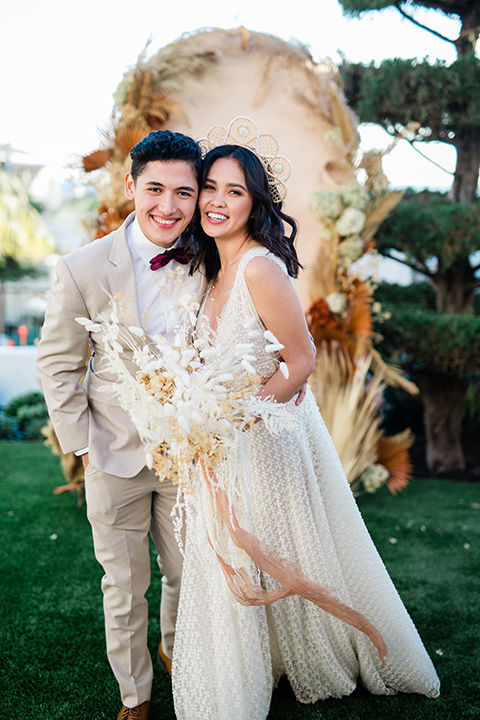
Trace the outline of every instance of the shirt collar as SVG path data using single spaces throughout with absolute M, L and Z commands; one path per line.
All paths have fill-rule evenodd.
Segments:
M 137 217 L 136 216 L 128 229 L 128 241 L 131 246 L 141 258 L 149 269 L 150 267 L 150 260 L 157 255 L 162 253 L 169 249 L 178 247 L 181 243 L 181 235 L 170 248 L 164 248 L 155 244 L 146 237 L 140 227 Z

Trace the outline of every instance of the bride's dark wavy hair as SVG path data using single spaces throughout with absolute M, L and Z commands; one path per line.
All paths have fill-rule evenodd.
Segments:
M 223 145 L 208 151 L 203 162 L 202 180 L 200 186 L 202 188 L 214 162 L 224 158 L 232 158 L 238 162 L 244 173 L 247 188 L 253 200 L 252 212 L 247 224 L 249 236 L 265 247 L 284 262 L 290 276 L 296 277 L 301 266 L 294 245 L 294 241 L 297 234 L 297 223 L 293 218 L 282 212 L 282 203 L 274 203 L 270 194 L 266 172 L 262 163 L 252 151 L 241 146 L 231 145 Z M 220 260 L 214 240 L 205 233 L 200 223 L 200 216 L 197 209 L 194 221 L 194 238 L 196 253 L 191 265 L 191 273 L 203 265 L 208 280 L 214 279 L 220 268 Z M 286 236 L 284 223 L 291 227 L 291 234 Z

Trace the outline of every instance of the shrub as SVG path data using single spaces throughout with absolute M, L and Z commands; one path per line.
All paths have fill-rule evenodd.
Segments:
M 4 411 L 0 411 L 0 439 L 13 439 L 14 433 L 14 422 L 10 417 L 6 415 Z
M 16 417 L 20 408 L 24 406 L 33 405 L 39 403 L 45 403 L 43 393 L 36 391 L 33 391 L 15 396 L 5 407 L 5 414 L 12 417 Z
M 7 439 L 33 440 L 42 438 L 41 430 L 48 420 L 48 413 L 43 394 L 39 392 L 35 391 L 23 394 L 14 397 L 6 406 L 3 415 L 3 423 L 0 417 L 0 437 Z

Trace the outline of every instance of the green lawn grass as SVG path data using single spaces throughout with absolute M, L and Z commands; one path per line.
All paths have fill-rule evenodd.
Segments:
M 115 720 L 120 704 L 117 687 L 106 658 L 100 580 L 103 572 L 95 560 L 85 507 L 77 507 L 75 494 L 52 495 L 52 489 L 63 482 L 58 460 L 39 442 L 28 443 L 0 442 L 0 718 L 23 720 Z M 371 720 L 467 720 L 480 717 L 480 575 L 479 571 L 480 523 L 480 485 L 442 480 L 416 480 L 402 493 L 393 498 L 385 488 L 374 495 L 359 498 L 360 508 L 373 538 L 437 668 L 442 682 L 442 697 L 433 700 L 418 696 L 375 697 L 358 688 L 350 697 L 304 706 L 296 703 L 286 681 L 274 693 L 269 720 Z M 170 682 L 167 676 L 155 667 L 151 720 L 175 720 Z M 158 641 L 158 603 L 160 580 L 152 552 L 152 583 L 148 595 L 150 602 L 150 648 L 154 655 Z

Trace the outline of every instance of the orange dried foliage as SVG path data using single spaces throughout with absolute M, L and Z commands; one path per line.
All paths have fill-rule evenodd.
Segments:
M 101 168 L 111 159 L 114 150 L 110 148 L 106 148 L 97 150 L 87 155 L 82 158 L 82 164 L 84 171 L 88 173 Z
M 370 339 L 372 332 L 372 323 L 369 305 L 371 301 L 371 288 L 360 280 L 352 286 L 349 301 L 349 312 L 346 322 L 331 311 L 326 301 L 322 298 L 317 299 L 311 306 L 307 313 L 307 323 L 317 346 L 323 341 L 337 340 L 342 345 L 349 343 L 354 345 L 356 340 L 364 341 Z
M 323 342 L 329 343 L 333 341 L 337 342 L 342 346 L 346 346 L 351 344 L 345 323 L 334 313 L 329 309 L 327 302 L 322 298 L 318 298 L 311 306 L 306 315 L 308 326 L 317 348 L 321 346 Z
M 142 127 L 121 127 L 116 131 L 115 138 L 115 145 L 126 155 L 130 154 L 130 150 L 148 134 L 149 130 Z
M 152 131 L 162 129 L 174 111 L 178 109 L 178 103 L 159 93 L 153 93 L 151 102 L 143 111 L 143 115 Z
M 356 277 L 351 279 L 351 283 L 349 295 L 356 300 L 363 303 L 368 304 L 372 302 L 373 289 L 370 284 Z
M 370 310 L 367 304 L 357 298 L 351 298 L 347 323 L 349 331 L 357 338 L 361 340 L 365 340 L 370 338 L 372 334 L 372 323 Z
M 353 358 L 354 354 L 352 354 L 350 346 L 352 342 L 345 331 L 327 328 L 321 328 L 311 332 L 316 347 L 318 348 L 325 342 L 330 343 L 335 342 L 344 347 L 348 346 L 348 352 Z
M 136 108 L 147 123 L 151 131 L 161 129 L 168 120 L 173 112 L 177 107 L 178 103 L 160 92 L 153 90 L 153 77 L 151 71 L 145 71 L 138 69 L 133 75 L 126 104 Z
M 95 239 L 98 239 L 117 229 L 123 222 L 133 209 L 133 206 L 125 205 L 120 212 L 118 209 L 110 208 L 103 204 L 98 209 L 97 229 Z
M 140 109 L 146 104 L 145 98 L 151 98 L 152 94 L 152 73 L 148 71 L 143 71 L 140 69 L 136 69 L 132 76 L 126 103 Z
M 310 330 L 313 334 L 318 330 L 339 330 L 343 329 L 344 325 L 337 315 L 331 311 L 327 303 L 323 298 L 320 298 L 312 304 L 307 313 L 307 320 Z
M 413 466 L 409 456 L 408 449 L 392 437 L 382 437 L 377 444 L 378 462 L 386 467 L 390 474 L 386 484 L 392 494 L 395 494 L 403 489 L 407 484 L 413 473 Z

